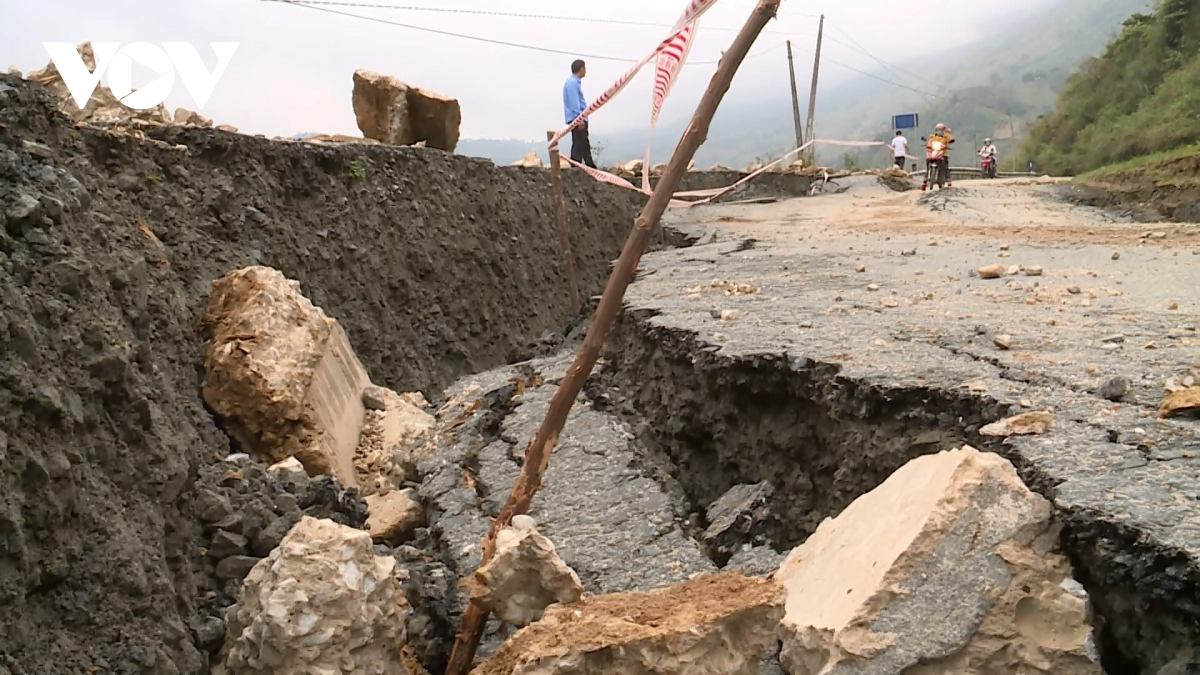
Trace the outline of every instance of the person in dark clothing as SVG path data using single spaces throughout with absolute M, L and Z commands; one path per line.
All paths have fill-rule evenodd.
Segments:
M 563 89 L 564 117 L 567 124 L 573 122 L 587 107 L 587 103 L 582 91 L 581 80 L 586 74 L 586 66 L 584 60 L 575 60 L 571 67 L 572 74 L 565 83 Z M 588 123 L 586 116 L 579 125 L 573 129 L 571 134 L 572 142 L 570 157 L 573 161 L 581 163 L 592 168 L 596 168 L 591 152 Z

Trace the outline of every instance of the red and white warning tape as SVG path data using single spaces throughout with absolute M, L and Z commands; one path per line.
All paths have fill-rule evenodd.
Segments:
M 652 118 L 657 119 L 657 113 L 687 55 L 698 20 L 706 11 L 716 4 L 717 0 L 690 0 L 668 36 L 657 45 L 653 51 L 629 69 L 566 127 L 558 132 L 547 144 L 552 150 L 561 138 L 569 133 L 620 92 L 649 61 L 656 59 L 656 82 Z M 664 83 L 661 89 L 658 83 L 660 76 Z
M 600 181 L 651 195 L 650 179 L 650 142 L 662 107 L 690 52 L 698 27 L 698 19 L 718 0 L 689 0 L 685 10 L 672 28 L 669 36 L 658 44 L 655 49 L 620 77 L 565 128 L 556 133 L 548 143 L 550 149 L 556 148 L 559 140 L 568 134 L 620 92 L 648 62 L 655 59 L 655 81 L 653 90 L 650 125 L 642 171 L 642 183 L 641 188 L 614 174 L 586 166 L 567 157 L 561 158 L 571 165 L 583 169 L 587 174 Z M 846 146 L 868 146 L 887 145 L 880 142 L 815 140 L 791 151 L 769 164 L 751 173 L 728 187 L 680 192 L 668 203 L 673 207 L 688 207 L 709 202 L 753 179 L 792 156 L 797 154 L 815 143 Z M 702 197 L 697 201 L 684 201 L 679 197 Z
M 737 188 L 815 144 L 855 147 L 888 146 L 886 143 L 875 141 L 842 141 L 818 139 L 807 143 L 786 153 L 774 161 L 748 174 L 727 187 L 675 192 L 669 203 L 669 207 L 685 208 L 710 202 L 722 195 Z M 592 168 L 566 157 L 560 158 L 567 163 L 583 170 L 589 175 L 600 181 L 646 194 L 650 194 L 649 183 L 649 170 L 645 164 L 642 169 L 643 184 L 641 188 L 621 177 L 606 171 Z M 703 199 L 692 201 L 680 199 L 684 197 L 698 197 Z

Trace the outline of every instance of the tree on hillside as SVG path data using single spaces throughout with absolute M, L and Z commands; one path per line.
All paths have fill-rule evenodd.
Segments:
M 1067 79 L 1053 112 L 1038 118 L 1023 149 L 1050 173 L 1075 174 L 1142 155 L 1174 149 L 1200 140 L 1200 28 L 1200 3 L 1195 0 L 1162 0 L 1153 14 L 1136 13 L 1129 18 L 1101 56 L 1086 61 L 1081 68 Z

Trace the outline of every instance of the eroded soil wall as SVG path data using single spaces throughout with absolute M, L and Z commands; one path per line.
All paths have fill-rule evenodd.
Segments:
M 0 77 L 0 487 L 0 674 L 206 673 L 223 629 L 213 619 L 249 566 L 302 511 L 320 514 L 356 498 L 262 487 L 244 472 L 214 464 L 234 450 L 203 407 L 199 392 L 203 348 L 195 326 L 212 280 L 234 267 L 267 264 L 300 281 L 304 293 L 342 323 L 374 381 L 402 390 L 421 389 L 434 396 L 456 377 L 516 359 L 543 331 L 561 331 L 571 318 L 546 174 L 421 149 L 281 143 L 211 130 L 160 128 L 146 131 L 152 139 L 72 126 L 57 112 L 50 92 L 14 76 Z M 584 294 L 598 292 L 636 214 L 636 196 L 567 172 L 572 242 Z M 217 525 L 240 530 L 251 545 L 234 564 L 215 570 L 210 548 Z

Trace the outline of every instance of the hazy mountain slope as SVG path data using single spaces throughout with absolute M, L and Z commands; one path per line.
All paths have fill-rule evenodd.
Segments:
M 1119 36 L 1112 41 L 1102 55 L 1085 63 L 1063 88 L 1054 111 L 1034 124 L 1026 148 L 1049 172 L 1073 174 L 1150 153 L 1163 152 L 1200 141 L 1200 29 L 1200 3 L 1195 0 L 1162 0 L 1153 14 L 1139 14 L 1127 19 Z
M 1150 6 L 1152 0 L 1061 0 L 1049 8 L 996 27 L 992 42 L 949 51 L 934 58 L 901 63 L 874 71 L 877 76 L 911 88 L 907 89 L 864 76 L 819 93 L 816 114 L 817 137 L 848 140 L 884 139 L 890 136 L 890 117 L 898 112 L 918 112 L 926 129 L 938 120 L 946 121 L 967 146 L 988 135 L 995 137 L 1005 158 L 1012 157 L 1008 115 L 1010 110 L 1019 141 L 1031 120 L 1052 110 L 1056 94 L 1070 72 L 1085 58 L 1100 53 L 1126 17 Z M 789 90 L 782 86 L 777 95 L 751 100 L 726 99 L 714 119 L 707 143 L 696 153 L 697 164 L 704 166 L 714 163 L 741 166 L 761 158 L 773 157 L 795 146 Z M 645 149 L 645 130 L 606 133 L 594 131 L 594 144 L 602 148 L 600 163 L 640 157 Z M 462 140 L 458 152 L 491 158 L 506 164 L 545 144 Z M 652 149 L 655 161 L 664 160 L 679 139 L 687 117 L 661 121 Z M 860 162 L 877 164 L 889 161 L 885 149 L 849 153 Z M 847 149 L 830 147 L 821 149 L 822 160 L 835 164 Z M 808 85 L 803 66 L 798 74 L 802 90 Z M 968 149 L 959 144 L 959 156 Z

